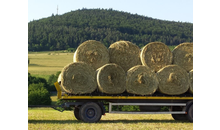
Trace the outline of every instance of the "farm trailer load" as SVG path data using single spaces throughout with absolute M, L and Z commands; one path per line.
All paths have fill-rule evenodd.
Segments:
M 193 95 L 188 93 L 176 96 L 169 96 L 162 94 L 158 93 L 148 96 L 144 96 L 134 95 L 126 93 L 115 95 L 109 95 L 97 92 L 96 92 L 89 94 L 77 95 L 73 95 L 66 93 L 62 92 L 61 89 L 60 84 L 57 82 L 54 83 L 57 91 L 57 98 L 63 102 L 64 103 L 59 106 L 62 108 L 67 109 L 71 107 L 74 107 L 74 114 L 77 120 L 81 120 L 84 122 L 92 123 L 97 122 L 101 119 L 102 115 L 105 115 L 105 113 L 128 114 L 171 114 L 174 119 L 177 120 L 187 120 L 191 122 L 193 122 Z M 114 106 L 124 106 L 127 105 L 133 105 L 139 106 L 140 110 L 141 111 L 113 111 L 112 108 Z M 160 111 L 160 108 L 165 106 L 168 107 L 170 111 Z M 105 110 L 105 106 L 103 105 L 108 105 L 108 111 Z M 107 104 L 102 103 L 107 101 Z

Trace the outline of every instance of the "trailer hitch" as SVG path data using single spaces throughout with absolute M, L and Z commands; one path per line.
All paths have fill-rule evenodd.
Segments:
M 45 105 L 28 105 L 28 107 L 32 108 L 36 108 L 47 107 L 48 108 L 49 107 L 54 109 L 55 110 L 62 112 L 65 110 L 64 104 L 62 104 L 57 106 Z
M 54 108 L 52 109 L 56 110 L 60 112 L 63 112 L 65 109 L 64 104 L 60 104 L 62 105 L 55 106 L 51 106 L 51 108 Z

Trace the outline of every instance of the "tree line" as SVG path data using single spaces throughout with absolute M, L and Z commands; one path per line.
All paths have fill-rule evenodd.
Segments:
M 141 47 L 145 45 L 150 42 L 159 41 L 163 42 L 167 45 L 177 45 L 184 42 L 193 42 L 193 24 L 191 23 L 169 21 L 161 20 L 135 14 L 131 14 L 126 12 L 118 11 L 110 9 L 87 9 L 83 8 L 75 11 L 72 11 L 62 15 L 56 15 L 52 14 L 52 16 L 38 20 L 33 20 L 28 23 L 28 50 L 31 51 L 66 50 L 69 48 L 77 48 L 79 44 L 87 40 L 96 40 L 102 42 L 107 48 L 111 44 L 117 41 L 121 40 L 125 40 L 130 41 L 135 44 Z

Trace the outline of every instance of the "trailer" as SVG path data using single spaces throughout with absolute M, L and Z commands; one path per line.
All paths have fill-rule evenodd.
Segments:
M 183 95 L 174 96 L 166 95 L 158 93 L 152 94 L 154 95 L 149 95 L 143 96 L 125 93 L 112 95 L 101 93 L 97 91 L 89 94 L 76 95 L 65 93 L 61 91 L 60 84 L 57 82 L 54 83 L 57 91 L 57 98 L 61 100 L 64 103 L 59 106 L 62 108 L 67 109 L 71 107 L 75 108 L 74 109 L 74 114 L 77 120 L 82 120 L 80 121 L 91 123 L 98 122 L 105 113 L 120 114 L 171 114 L 174 119 L 177 120 L 186 120 L 190 122 L 193 122 L 193 95 L 189 93 L 181 94 Z M 139 106 L 140 110 L 141 111 L 134 111 L 130 112 L 126 111 L 119 111 L 112 110 L 113 106 L 124 106 L 126 105 L 132 105 Z M 165 106 L 168 107 L 170 111 L 160 111 L 161 109 L 160 108 Z M 106 112 L 105 108 L 105 105 L 108 105 L 108 109 Z

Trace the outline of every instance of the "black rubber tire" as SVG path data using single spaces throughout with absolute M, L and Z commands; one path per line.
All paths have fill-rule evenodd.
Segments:
M 187 115 L 188 114 L 171 114 L 174 120 L 186 120 L 187 121 L 188 120 Z M 173 106 L 172 111 L 183 111 L 184 108 L 180 107 L 174 107 Z
M 173 118 L 173 119 L 178 120 L 186 120 L 187 122 L 188 119 L 186 114 L 171 114 Z
M 80 108 L 76 107 L 75 107 L 74 111 L 74 115 L 77 120 L 81 120 L 79 114 L 79 112 Z
M 87 102 L 89 103 L 84 103 L 86 104 L 82 105 L 79 111 L 79 116 L 82 121 L 88 123 L 93 123 L 97 122 L 101 119 L 102 113 L 101 109 L 99 105 L 93 102 Z
M 190 122 L 193 122 L 193 105 L 192 103 L 187 112 L 187 117 Z

